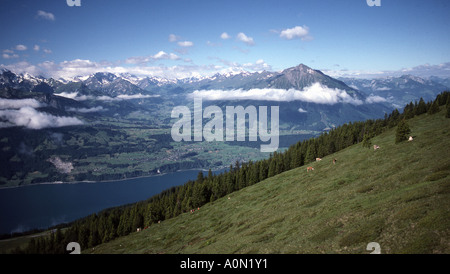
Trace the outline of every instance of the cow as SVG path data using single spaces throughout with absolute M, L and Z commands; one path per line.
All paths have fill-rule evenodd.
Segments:
M 323 159 L 319 158 L 316 158 L 316 161 L 321 161 Z
M 374 150 L 376 150 L 380 148 L 378 145 L 374 145 L 373 148 L 374 146 Z
M 311 167 L 307 167 L 307 172 L 311 171 L 309 170 L 313 171 L 314 169 L 314 168 L 310 166 Z
M 413 141 L 413 137 L 411 136 L 410 135 L 408 141 Z
M 137 232 L 140 232 L 141 230 L 141 228 L 137 228 Z
M 332 164 L 335 164 L 337 160 L 336 159 L 335 157 L 332 162 L 334 163 Z

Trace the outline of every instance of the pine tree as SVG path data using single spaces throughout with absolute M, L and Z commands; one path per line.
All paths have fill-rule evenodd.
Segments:
M 313 162 L 315 159 L 316 158 L 314 149 L 313 144 L 310 144 L 307 149 L 305 158 L 305 162 L 308 163 Z
M 276 159 L 274 157 L 270 162 L 268 173 L 268 177 L 271 177 L 276 175 L 277 173 Z
M 208 170 L 208 179 L 210 179 L 214 176 L 213 175 L 211 168 Z
M 450 118 L 450 104 L 447 104 L 446 107 L 446 118 Z
M 201 172 L 200 170 L 197 176 L 197 180 L 196 182 L 200 184 L 203 183 L 204 178 L 202 170 Z
M 404 114 L 405 119 L 410 119 L 414 117 L 414 105 L 411 101 L 410 104 L 409 104 L 405 106 L 403 114 Z
M 446 108 L 446 118 L 450 118 L 450 96 L 447 97 Z
M 423 98 L 420 98 L 419 102 L 415 111 L 415 115 L 420 115 L 427 112 L 427 107 L 425 101 L 424 102 Z
M 437 99 L 431 104 L 430 108 L 429 108 L 427 113 L 430 115 L 434 114 L 438 112 L 439 112 L 439 104 Z
M 402 119 L 398 124 L 396 132 L 396 136 L 395 141 L 396 144 L 406 140 L 408 139 L 408 135 L 409 135 L 411 131 L 409 126 L 405 120 L 406 119 Z
M 371 141 L 367 134 L 365 134 L 362 142 L 362 146 L 365 148 L 369 148 L 370 149 L 372 145 Z

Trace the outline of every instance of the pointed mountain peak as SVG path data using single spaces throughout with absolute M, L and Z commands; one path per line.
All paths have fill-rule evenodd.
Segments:
M 309 74 L 320 73 L 322 72 L 313 69 L 308 66 L 302 63 L 298 65 L 297 66 L 286 69 L 283 71 L 281 72 L 284 73 L 295 72 L 303 74 Z
M 112 81 L 118 77 L 114 74 L 107 72 L 97 72 L 92 76 L 101 81 L 102 80 Z

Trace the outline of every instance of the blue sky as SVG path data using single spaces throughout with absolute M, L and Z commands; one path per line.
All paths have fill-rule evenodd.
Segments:
M 234 1 L 211 0 L 147 1 L 81 0 L 81 7 L 69 7 L 65 0 L 31 1 L 0 0 L 0 21 L 3 37 L 0 41 L 0 65 L 15 71 L 57 77 L 69 77 L 88 74 L 98 71 L 127 72 L 138 75 L 152 75 L 170 78 L 209 75 L 219 72 L 246 70 L 251 71 L 271 70 L 276 71 L 303 63 L 333 76 L 379 76 L 398 73 L 431 74 L 450 77 L 450 1 L 381 0 L 381 7 L 368 7 L 366 0 L 328 1 L 309 0 L 282 1 L 246 0 Z

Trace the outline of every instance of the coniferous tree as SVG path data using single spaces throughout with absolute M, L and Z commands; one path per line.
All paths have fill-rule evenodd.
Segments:
M 372 145 L 371 141 L 367 134 L 365 134 L 362 142 L 362 146 L 365 148 L 369 148 L 370 149 Z
M 431 104 L 430 108 L 429 108 L 427 113 L 430 115 L 434 114 L 438 112 L 439 112 L 439 103 L 437 99 Z
M 450 118 L 450 96 L 447 96 L 446 109 L 446 118 Z
M 413 118 L 415 114 L 414 111 L 414 105 L 411 101 L 410 104 L 409 104 L 405 106 L 403 114 L 404 114 L 405 119 L 409 119 Z
M 208 170 L 208 179 L 210 179 L 214 176 L 213 175 L 211 168 Z
M 268 171 L 268 176 L 269 178 L 277 174 L 276 161 L 274 157 L 273 159 L 271 159 Z
M 305 158 L 305 162 L 308 163 L 313 162 L 315 159 L 316 158 L 315 155 L 313 144 L 310 144 L 307 149 Z
M 427 112 L 427 107 L 425 101 L 424 102 L 423 98 L 420 98 L 419 102 L 415 111 L 415 115 L 420 115 Z
M 450 118 L 450 104 L 448 103 L 447 102 L 446 109 L 446 118 Z
M 406 119 L 402 119 L 398 124 L 397 128 L 396 133 L 395 143 L 399 143 L 408 139 L 408 135 L 409 135 L 411 131 L 409 126 L 405 120 Z
M 396 126 L 400 117 L 400 113 L 399 113 L 398 109 L 394 109 L 394 111 L 392 111 L 391 116 L 390 114 L 388 125 L 390 128 L 395 127 L 395 124 Z M 417 112 L 416 115 L 418 115 Z M 425 111 L 426 113 L 426 110 Z
M 201 171 L 200 170 L 197 176 L 197 183 L 201 184 L 202 182 L 203 184 L 204 175 L 203 177 L 203 172 Z

